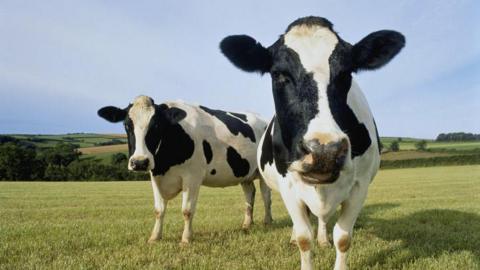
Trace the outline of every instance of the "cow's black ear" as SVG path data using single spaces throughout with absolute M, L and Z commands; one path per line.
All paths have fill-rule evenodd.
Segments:
M 252 37 L 245 35 L 233 35 L 225 38 L 221 41 L 220 46 L 221 52 L 237 67 L 248 72 L 257 72 L 264 73 L 269 72 L 272 65 L 272 57 L 269 51 L 254 39 Z
M 396 56 L 405 45 L 405 37 L 399 32 L 388 30 L 381 30 L 370 34 L 353 46 L 352 51 L 352 57 L 353 69 L 354 71 L 363 70 L 372 70 L 380 68 L 386 64 L 395 56 Z
M 122 121 L 126 118 L 127 114 L 127 112 L 125 109 L 121 109 L 113 106 L 107 106 L 98 110 L 97 114 L 101 117 L 110 122 L 115 123 Z
M 187 115 L 187 113 L 183 110 L 179 108 L 173 107 L 172 107 L 163 111 L 163 113 L 168 122 L 172 123 L 170 124 L 175 124 L 179 122 L 184 119 Z

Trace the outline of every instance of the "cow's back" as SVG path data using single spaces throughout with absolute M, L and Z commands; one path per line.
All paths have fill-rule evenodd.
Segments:
M 266 127 L 267 123 L 262 119 L 256 115 L 251 113 L 234 113 L 211 109 L 200 105 L 193 105 L 180 101 L 165 103 L 170 107 L 176 107 L 184 110 L 187 114 L 185 118 L 179 123 L 194 142 L 194 152 L 190 160 L 173 168 L 172 172 L 180 173 L 198 173 L 198 177 L 204 177 L 203 185 L 210 186 L 226 186 L 235 185 L 239 183 L 250 179 L 256 174 L 257 168 L 256 158 L 257 146 Z

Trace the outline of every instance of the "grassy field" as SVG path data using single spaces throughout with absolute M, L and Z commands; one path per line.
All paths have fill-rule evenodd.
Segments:
M 81 133 L 76 134 L 71 134 L 49 135 L 26 135 L 18 134 L 8 135 L 16 138 L 21 140 L 25 140 L 34 143 L 38 147 L 52 147 L 56 144 L 62 142 L 77 144 L 81 147 L 90 147 L 95 146 L 96 143 L 102 143 L 111 141 L 112 139 L 123 140 L 126 144 L 126 136 L 122 134 L 99 134 Z
M 434 150 L 430 152 L 415 151 L 415 143 L 420 139 L 406 138 L 402 138 L 400 145 L 400 152 L 388 152 L 382 154 L 382 160 L 392 160 L 415 159 L 437 157 L 463 154 L 463 152 L 475 149 L 480 149 L 480 141 L 476 142 L 442 142 L 428 141 L 428 149 Z M 79 149 L 87 158 L 96 158 L 102 161 L 108 161 L 111 155 L 118 152 L 127 153 L 127 144 L 123 145 L 105 146 L 83 147 Z M 382 142 L 385 147 L 388 147 L 393 140 L 397 140 L 399 138 L 387 137 L 382 138 Z M 437 149 L 442 149 L 447 150 L 444 152 L 438 152 Z M 113 135 L 105 135 L 109 137 Z
M 480 141 L 462 142 L 437 142 L 433 140 L 427 140 L 427 149 L 437 149 L 441 148 L 446 149 L 454 149 L 462 151 L 463 150 L 471 150 L 476 148 L 480 149 Z M 399 144 L 401 150 L 415 150 L 415 143 L 421 139 L 407 138 L 403 138 Z M 399 139 L 395 137 L 381 137 L 381 141 L 384 147 L 388 147 L 393 141 Z
M 108 142 L 115 140 L 120 140 L 127 143 L 126 134 L 102 134 L 80 133 L 77 134 L 43 135 L 9 135 L 18 139 L 30 142 L 41 148 L 52 147 L 56 144 L 61 142 L 72 143 L 79 145 L 79 150 L 82 154 L 81 159 L 94 159 L 104 163 L 109 163 L 112 155 L 116 153 L 121 153 L 128 154 L 127 144 L 106 145 L 102 146 L 96 144 Z M 427 140 L 427 147 L 431 152 L 423 152 L 415 151 L 415 143 L 421 139 L 402 137 L 400 144 L 400 152 L 390 152 L 382 154 L 382 160 L 394 160 L 417 159 L 457 155 L 470 154 L 480 151 L 480 141 L 468 142 L 436 142 L 432 140 Z M 386 149 L 395 140 L 399 139 L 396 137 L 382 137 L 381 140 Z
M 107 142 L 113 139 L 118 139 L 126 142 L 126 134 L 102 134 L 82 133 L 74 134 L 45 135 L 15 134 L 9 135 L 18 139 L 25 140 L 29 140 L 40 147 L 50 147 L 60 142 L 68 142 L 77 144 L 82 148 L 95 147 L 97 143 Z M 430 149 L 437 149 L 442 148 L 446 149 L 467 150 L 478 148 L 480 149 L 480 141 L 466 142 L 437 142 L 433 140 L 427 140 L 427 147 Z M 400 148 L 402 150 L 415 150 L 414 144 L 421 139 L 409 138 L 401 137 Z M 391 142 L 398 139 L 397 137 L 382 137 L 381 140 L 382 144 L 387 148 L 391 143 Z M 115 151 L 112 152 L 109 148 L 104 148 L 97 151 L 99 153 L 115 153 Z
M 381 158 L 383 160 L 398 160 L 411 159 L 432 158 L 430 157 L 447 156 L 452 155 L 452 153 L 448 153 L 428 152 L 417 151 L 409 150 L 405 150 L 407 151 L 390 152 L 382 153 Z
M 0 269 L 6 269 L 184 269 L 299 269 L 299 255 L 297 249 L 289 244 L 291 222 L 278 195 L 274 193 L 273 207 L 274 223 L 270 228 L 262 226 L 263 207 L 257 191 L 255 218 L 257 222 L 249 233 L 245 233 L 240 229 L 243 215 L 243 195 L 239 186 L 223 189 L 202 188 L 194 224 L 194 242 L 185 248 L 179 245 L 183 224 L 179 197 L 169 203 L 165 222 L 164 239 L 153 245 L 146 244 L 154 220 L 150 182 L 58 182 L 54 183 L 36 182 L 0 182 Z M 459 166 L 381 171 L 372 184 L 367 203 L 356 225 L 353 245 L 349 258 L 350 269 L 480 269 L 480 166 Z M 333 269 L 335 252 L 333 248 L 325 249 L 315 248 L 314 257 L 316 269 Z
M 433 151 L 429 152 L 425 151 L 405 150 L 400 151 L 396 152 L 388 152 L 382 153 L 381 160 L 396 160 L 415 159 L 419 159 L 437 157 L 450 156 L 455 155 L 470 154 L 468 153 L 464 153 L 465 150 L 470 150 L 473 148 L 462 148 L 458 149 L 453 146 L 459 144 L 453 143 L 447 147 L 442 147 L 456 151 L 437 152 Z M 126 154 L 128 154 L 128 149 L 126 144 L 119 145 L 99 146 L 79 148 L 79 150 L 82 154 L 82 158 L 90 159 L 95 159 L 99 160 L 103 162 L 109 162 L 112 155 L 119 152 Z M 412 149 L 414 148 L 412 143 Z
M 87 147 L 79 148 L 79 151 L 83 154 L 88 155 L 92 155 L 108 153 L 111 154 L 121 152 L 127 152 L 128 150 L 127 144 L 119 144 L 117 145 L 111 145 L 99 146 Z

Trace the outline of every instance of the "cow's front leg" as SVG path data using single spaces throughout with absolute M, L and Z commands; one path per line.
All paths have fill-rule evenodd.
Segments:
M 318 217 L 318 224 L 317 239 L 317 243 L 318 243 L 320 247 L 330 247 L 331 245 L 328 239 L 328 235 L 326 226 L 327 224 L 327 220 L 329 219 L 324 219 L 320 217 L 319 219 Z M 292 228 L 291 236 L 290 238 L 290 242 L 293 246 L 297 244 L 296 239 L 296 237 L 294 229 Z
M 361 188 L 357 182 L 354 186 L 348 199 L 342 203 L 342 206 L 339 218 L 334 227 L 333 233 L 333 237 L 336 253 L 335 270 L 344 270 L 348 269 L 347 264 L 347 252 L 351 246 L 352 240 L 353 227 L 358 216 L 363 206 L 367 194 L 368 186 Z
M 297 245 L 299 249 L 301 256 L 301 270 L 309 270 L 313 269 L 313 266 L 311 256 L 313 241 L 313 235 L 311 225 L 308 216 L 305 204 L 297 199 L 293 192 L 282 192 L 282 198 L 293 223 L 292 237 L 294 237 Z
M 200 184 L 189 183 L 184 180 L 184 185 L 182 195 L 182 212 L 184 219 L 184 229 L 181 242 L 183 244 L 187 244 L 191 241 L 192 235 L 192 224 L 199 192 Z
M 164 216 L 168 201 L 163 198 L 162 198 L 161 194 L 159 190 L 159 186 L 157 182 L 153 176 L 152 176 L 151 180 L 154 198 L 155 218 L 155 224 L 150 237 L 148 241 L 149 243 L 153 243 L 160 239 L 161 239 L 162 235 L 163 225 Z
M 290 243 L 291 245 L 295 245 L 297 244 L 296 239 L 296 237 L 295 232 L 293 227 L 292 230 L 290 239 Z
M 245 182 L 241 183 L 242 188 L 245 196 L 246 204 L 245 215 L 243 224 L 242 228 L 245 229 L 249 229 L 251 225 L 253 222 L 253 212 L 255 197 L 256 190 L 253 181 L 247 181 L 249 182 Z

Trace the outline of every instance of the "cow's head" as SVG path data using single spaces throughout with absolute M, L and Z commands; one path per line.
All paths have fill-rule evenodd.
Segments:
M 152 170 L 155 168 L 154 156 L 159 148 L 162 140 L 162 135 L 168 127 L 177 123 L 186 117 L 186 112 L 180 109 L 174 107 L 170 108 L 165 104 L 156 105 L 151 97 L 143 96 L 139 96 L 130 105 L 123 109 L 112 106 L 103 107 L 98 111 L 98 115 L 110 122 L 114 123 L 123 121 L 128 139 L 129 158 L 128 167 L 129 170 L 139 171 Z
M 361 70 L 373 70 L 381 67 L 390 61 L 401 49 L 405 43 L 403 35 L 394 31 L 384 30 L 372 33 L 353 46 L 340 38 L 329 21 L 318 17 L 305 17 L 297 20 L 289 25 L 285 33 L 271 46 L 266 48 L 251 37 L 244 35 L 230 36 L 221 41 L 220 48 L 223 54 L 237 67 L 248 72 L 270 73 L 272 80 L 272 87 L 276 113 L 274 126 L 273 147 L 277 168 L 283 175 L 288 170 L 300 174 L 305 182 L 314 183 L 330 183 L 337 179 L 341 170 L 351 165 L 351 160 L 362 149 L 357 149 L 362 141 L 369 139 L 365 126 L 359 123 L 346 101 L 352 81 L 351 73 Z

